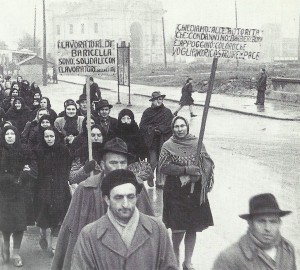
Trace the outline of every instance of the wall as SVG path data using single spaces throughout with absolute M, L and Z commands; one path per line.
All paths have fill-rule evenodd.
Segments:
M 43 76 L 42 75 L 42 66 L 40 65 L 21 65 L 20 68 L 19 73 L 20 75 L 31 83 L 34 81 L 41 85 Z

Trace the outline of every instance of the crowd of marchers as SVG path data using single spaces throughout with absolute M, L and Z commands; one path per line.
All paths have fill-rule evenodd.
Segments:
M 51 107 L 51 100 L 43 95 L 39 86 L 18 76 L 15 82 L 8 76 L 0 84 L 0 115 L 1 119 L 0 142 L 0 230 L 2 234 L 0 249 L 0 265 L 12 263 L 16 267 L 21 267 L 27 260 L 23 258 L 21 245 L 24 233 L 29 225 L 40 227 L 39 247 L 53 257 L 51 269 L 101 269 L 105 270 L 130 269 L 195 269 L 192 260 L 197 234 L 214 224 L 207 193 L 212 189 L 214 180 L 214 163 L 204 146 L 198 151 L 198 138 L 190 134 L 189 120 L 177 114 L 184 105 L 190 106 L 191 117 L 195 117 L 192 110 L 192 78 L 188 79 L 182 90 L 182 96 L 179 109 L 173 114 L 164 104 L 165 95 L 157 91 L 150 96 L 150 105 L 143 113 L 138 126 L 133 111 L 127 108 L 120 110 L 117 120 L 109 115 L 113 107 L 103 96 L 99 87 L 90 77 L 91 127 L 88 132 L 86 85 L 78 99 L 68 99 L 62 102 L 63 111 L 57 114 Z M 220 254 L 214 263 L 213 270 L 238 269 L 242 270 L 273 269 L 295 270 L 296 266 L 293 246 L 280 233 L 281 217 L 291 212 L 280 209 L 276 199 L 272 194 L 260 194 L 250 199 L 249 213 L 239 216 L 248 221 L 249 229 L 239 242 Z M 150 187 L 163 190 L 163 218 L 156 217 L 144 182 Z M 184 238 L 184 260 L 180 263 L 180 244 Z M 91 147 L 87 141 L 90 133 Z M 171 237 L 166 229 L 171 229 Z

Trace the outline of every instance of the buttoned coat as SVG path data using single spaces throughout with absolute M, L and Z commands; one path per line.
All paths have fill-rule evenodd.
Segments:
M 276 263 L 276 267 L 268 262 L 266 259 L 257 252 L 257 248 L 247 235 L 244 235 L 239 241 L 227 249 L 219 255 L 214 264 L 213 270 L 296 270 L 295 255 L 293 246 L 286 239 L 282 237 L 281 241 L 277 248 Z
M 95 222 L 86 226 L 82 231 L 79 237 L 75 247 L 72 259 L 71 269 L 78 270 L 90 270 L 94 269 L 103 270 L 131 270 L 135 269 L 152 270 L 163 270 L 167 269 L 169 270 L 178 269 L 172 246 L 167 230 L 163 224 L 155 218 L 140 213 L 140 219 L 130 246 L 131 247 L 127 248 L 120 235 L 106 215 Z
M 83 227 L 90 223 L 94 222 L 105 214 L 107 210 L 107 206 L 102 196 L 101 189 L 100 189 L 104 173 L 101 173 L 90 177 L 79 184 L 74 193 L 68 211 L 64 220 L 58 237 L 56 249 L 51 268 L 53 270 L 61 270 L 59 269 L 69 270 L 71 265 L 71 259 L 75 244 L 79 234 Z M 155 215 L 151 206 L 149 197 L 145 188 L 144 187 L 137 201 L 137 208 L 143 213 L 150 215 Z

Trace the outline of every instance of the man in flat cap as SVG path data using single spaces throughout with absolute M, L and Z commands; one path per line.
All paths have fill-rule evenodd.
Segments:
M 105 215 L 107 209 L 107 205 L 103 197 L 100 189 L 102 184 L 103 178 L 110 172 L 119 169 L 127 169 L 127 160 L 130 156 L 126 143 L 117 137 L 105 143 L 103 151 L 103 156 L 100 165 L 103 171 L 99 174 L 91 176 L 79 184 L 74 193 L 67 213 L 64 220 L 59 234 L 55 253 L 51 269 L 54 270 L 62 269 L 66 270 L 71 268 L 71 259 L 74 247 L 79 234 L 83 227 Z M 143 213 L 149 215 L 154 215 L 154 213 L 145 187 L 144 186 L 137 201 L 137 208 Z
M 281 217 L 291 213 L 291 211 L 284 211 L 280 209 L 274 195 L 267 193 L 256 195 L 250 199 L 249 214 L 240 215 L 241 218 L 247 220 L 249 226 L 247 234 L 241 237 L 239 241 L 221 253 L 216 260 L 213 267 L 213 270 L 290 270 L 296 270 L 295 255 L 293 245 L 280 235 Z
M 172 134 L 171 125 L 172 120 L 174 116 L 170 109 L 166 108 L 163 103 L 164 101 L 165 95 L 160 93 L 159 91 L 154 91 L 149 101 L 151 101 L 151 106 L 143 112 L 140 124 L 140 129 L 142 134 L 149 153 L 149 159 L 153 172 L 156 168 L 156 187 L 162 189 L 164 185 L 164 179 L 161 178 L 161 174 L 158 170 L 157 166 L 162 145 L 166 141 L 170 138 Z
M 167 270 L 178 269 L 172 245 L 166 228 L 160 220 L 143 214 L 136 207 L 137 198 L 141 188 L 137 181 L 135 176 L 131 171 L 119 169 L 111 172 L 104 177 L 101 187 L 102 194 L 108 206 L 108 210 L 106 214 L 96 221 L 84 227 L 79 236 L 74 251 L 72 259 L 71 269 L 78 270 L 98 269 L 101 270 L 114 270 L 121 269 L 125 270 L 142 269 L 154 269 Z

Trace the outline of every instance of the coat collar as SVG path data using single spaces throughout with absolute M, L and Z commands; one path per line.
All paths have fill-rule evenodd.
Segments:
M 97 226 L 97 239 L 102 242 L 102 244 L 111 250 L 123 257 L 129 257 L 133 253 L 140 247 L 150 238 L 153 231 L 152 225 L 148 217 L 141 213 L 140 212 L 140 217 L 138 225 L 130 247 L 129 246 L 128 250 L 120 235 L 110 221 L 107 214 L 101 218 L 101 223 L 99 219 L 99 226 Z

